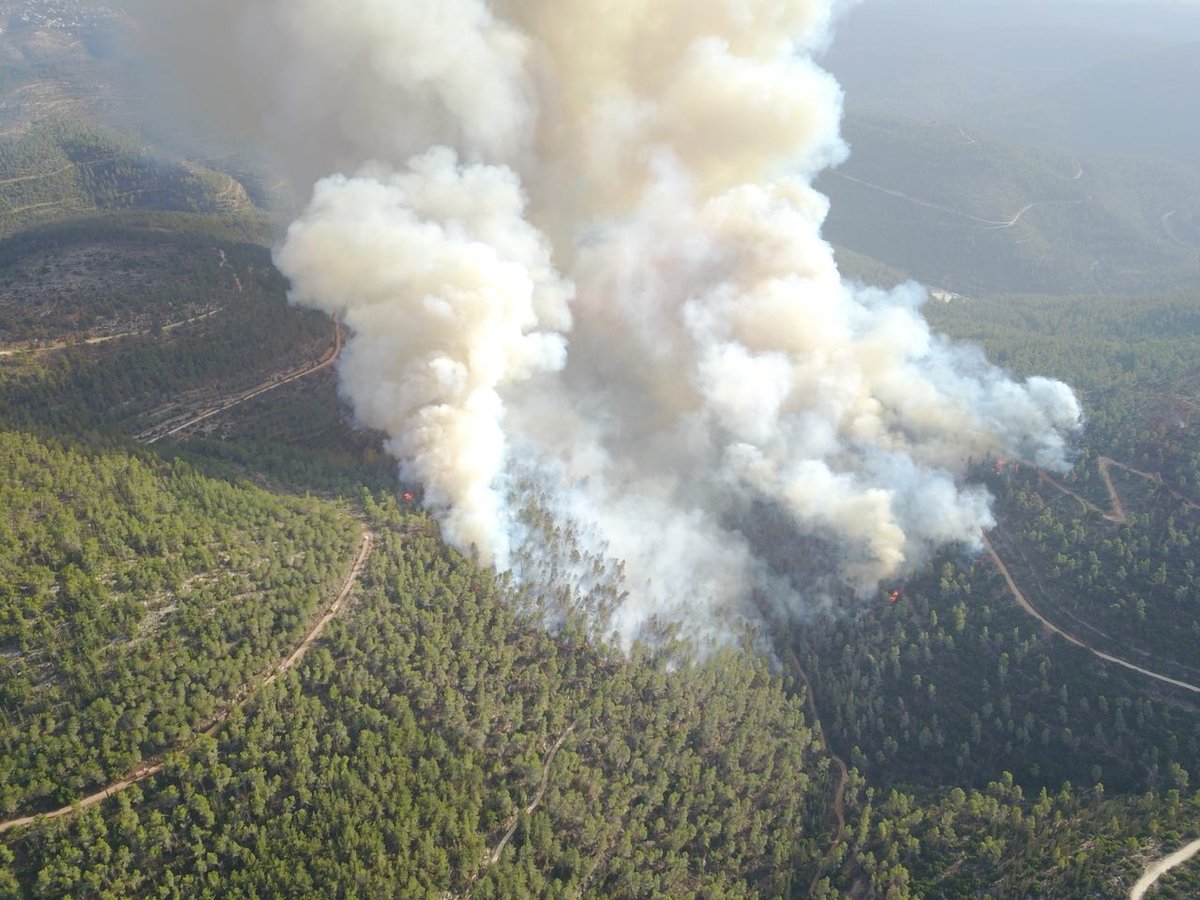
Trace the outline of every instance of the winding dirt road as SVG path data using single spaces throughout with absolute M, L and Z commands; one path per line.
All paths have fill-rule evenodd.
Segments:
M 1107 520 L 1120 524 L 1127 524 L 1128 517 L 1112 478 L 1111 469 L 1115 467 L 1147 480 L 1168 493 L 1173 499 L 1192 509 L 1200 509 L 1200 505 L 1190 500 L 1166 484 L 1160 474 L 1142 471 L 1106 456 L 1100 456 L 1096 462 L 1110 500 L 1110 509 L 1106 511 L 1039 468 L 1038 475 L 1043 482 L 1074 498 L 1086 509 L 1099 513 Z
M 61 350 L 73 346 L 97 345 L 131 337 L 146 336 L 154 333 L 155 329 L 140 329 L 89 338 L 75 342 L 59 341 L 47 344 L 10 346 L 0 350 L 0 358 L 20 354 L 41 354 Z M 213 316 L 224 310 L 224 307 L 218 307 L 192 317 L 163 325 L 157 331 L 168 332 L 183 326 L 204 320 Z
M 1022 215 L 1035 204 L 1030 204 L 1018 212 L 1013 218 L 1006 220 L 992 220 L 979 217 L 930 201 L 925 200 L 894 189 L 889 188 L 840 172 L 835 171 L 831 175 L 905 201 L 915 205 L 956 216 L 989 228 L 1006 228 L 1014 226 Z
M 558 738 L 552 746 L 543 767 L 542 780 L 538 791 L 532 800 L 524 809 L 525 815 L 531 815 L 540 804 L 548 788 L 550 772 L 555 756 L 568 735 L 572 733 L 578 724 L 578 720 L 570 725 Z M 499 859 L 504 849 L 515 834 L 519 821 L 519 816 L 514 816 L 512 824 L 488 856 L 487 865 L 494 865 Z
M 1171 223 L 1172 218 L 1176 215 L 1178 211 L 1173 209 L 1162 216 L 1160 220 L 1165 233 L 1175 244 L 1185 249 L 1195 251 L 1195 247 L 1181 239 L 1175 231 Z
M 551 747 L 543 767 L 541 783 L 539 789 L 529 804 L 524 807 L 525 814 L 530 815 L 535 811 L 542 801 L 548 788 L 551 768 L 556 755 L 567 737 L 574 731 L 578 724 L 578 719 L 569 725 L 557 739 Z M 515 834 L 520 820 L 519 814 L 514 814 L 511 824 L 494 848 L 484 855 L 481 867 L 470 878 L 469 886 L 462 896 L 467 898 L 471 896 L 472 887 L 481 875 L 491 866 L 498 862 L 503 851 Z M 458 895 L 447 892 L 440 895 L 440 900 L 454 900 Z
M 1046 632 L 1059 635 L 1070 643 L 1087 650 L 1103 660 L 1123 667 L 1155 680 L 1200 694 L 1200 687 L 1147 669 L 1097 649 L 1076 636 L 1064 630 L 1045 617 L 1029 600 L 1016 583 L 1009 570 L 997 552 L 990 538 L 985 535 L 983 540 L 986 551 L 1005 581 L 1011 593 L 1021 608 L 1040 622 Z
M 349 572 L 343 581 L 335 598 L 326 611 L 291 654 L 261 681 L 257 689 L 250 691 L 230 707 L 222 711 L 209 727 L 198 733 L 210 736 L 217 735 L 233 708 L 242 708 L 261 690 L 271 684 L 281 675 L 298 664 L 308 650 L 343 607 L 362 571 L 373 548 L 375 536 L 373 532 L 364 529 L 358 554 Z M 137 783 L 159 774 L 166 767 L 163 761 L 148 762 L 131 774 L 72 804 L 49 812 L 15 818 L 0 823 L 0 833 L 16 828 L 33 824 L 40 819 L 53 819 L 65 816 L 76 810 L 93 806 Z
M 280 663 L 274 672 L 262 681 L 260 689 L 273 683 L 280 675 L 285 673 L 299 663 L 327 626 L 340 612 L 354 585 L 360 576 L 374 545 L 375 534 L 368 530 L 364 530 L 359 551 L 352 568 L 345 578 L 335 599 L 325 613 L 287 659 Z
M 993 220 L 980 217 L 940 204 L 913 196 L 904 192 L 886 187 L 840 172 L 832 172 L 834 176 L 921 207 L 945 213 L 970 221 L 982 228 L 996 230 L 1015 227 L 1025 214 L 1043 203 L 1036 201 L 1027 204 L 1006 220 Z
M 179 433 L 232 408 L 290 383 L 325 370 L 335 363 L 342 349 L 344 335 L 340 324 L 335 320 L 333 327 L 333 345 L 320 360 L 304 368 L 283 377 L 262 383 L 230 398 L 223 400 L 217 405 L 190 416 L 181 422 L 173 420 L 155 426 L 137 435 L 137 440 L 149 445 Z
M 1105 661 L 1124 667 L 1147 677 L 1200 694 L 1200 687 L 1144 668 L 1099 650 L 1055 625 L 1037 610 L 1018 586 L 987 535 L 983 537 L 985 549 L 1005 581 L 1013 597 L 1025 611 L 1039 621 L 1046 632 L 1057 634 L 1069 642 L 1087 650 Z M 1047 474 L 1039 470 L 1041 480 L 1078 500 L 1085 508 L 1100 513 L 1105 519 L 1120 524 L 1127 524 L 1128 518 L 1111 475 L 1111 468 L 1116 467 L 1145 479 L 1166 490 L 1178 501 L 1193 509 L 1200 507 L 1165 484 L 1160 474 L 1142 471 L 1106 456 L 1100 456 L 1096 462 L 1110 499 L 1110 511 L 1105 511 Z M 1200 839 L 1186 845 L 1170 855 L 1151 863 L 1130 891 L 1129 900 L 1141 900 L 1153 884 L 1169 870 L 1185 863 L 1200 853 Z
M 1195 510 L 1200 509 L 1200 505 L 1186 497 L 1178 491 L 1166 484 L 1160 474 L 1142 471 L 1108 457 L 1100 457 L 1098 462 L 1101 472 L 1114 503 L 1114 510 L 1120 507 L 1120 502 L 1111 480 L 1110 467 L 1120 468 L 1129 473 L 1148 480 L 1169 494 L 1174 500 L 1191 509 Z
M 986 226 L 992 229 L 1002 229 L 1011 228 L 1017 225 L 1022 217 L 1029 211 L 1040 204 L 1036 202 L 1031 202 L 1022 207 L 1012 218 L 1006 221 Z
M 0 179 L 0 187 L 21 183 L 37 181 L 57 176 L 73 169 L 93 166 L 101 163 L 116 161 L 121 158 L 117 154 L 96 159 L 68 163 L 57 169 L 48 172 Z
M 1185 863 L 1200 852 L 1200 839 L 1186 845 L 1174 853 L 1151 864 L 1132 888 L 1129 895 L 1130 900 L 1140 900 L 1154 883 L 1169 870 Z
M 1110 496 L 1111 504 L 1111 510 L 1106 512 L 1091 501 L 1062 483 L 1046 472 L 1039 469 L 1038 474 L 1041 481 L 1055 488 L 1078 501 L 1085 509 L 1099 513 L 1105 519 L 1120 524 L 1124 524 L 1128 521 L 1123 507 L 1113 485 L 1108 469 L 1101 464 L 1101 473 Z

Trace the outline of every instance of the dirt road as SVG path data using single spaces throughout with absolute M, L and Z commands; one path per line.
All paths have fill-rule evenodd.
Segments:
M 1162 216 L 1160 220 L 1164 231 L 1169 238 L 1176 244 L 1181 247 L 1188 250 L 1195 250 L 1195 247 L 1181 239 L 1175 231 L 1171 223 L 1172 218 L 1177 214 L 1177 210 L 1173 209 Z
M 994 220 L 980 217 L 940 204 L 913 196 L 907 193 L 872 183 L 841 172 L 832 172 L 834 176 L 921 207 L 949 214 L 972 222 L 983 228 L 992 229 L 1005 229 L 1015 227 L 1025 214 L 1040 204 L 1036 201 L 1027 204 L 1008 219 Z
M 325 613 L 303 639 L 290 656 L 280 663 L 270 675 L 263 679 L 256 690 L 251 691 L 231 708 L 222 711 L 211 725 L 200 733 L 213 736 L 220 731 L 232 708 L 243 708 L 259 691 L 274 682 L 279 676 L 295 666 L 342 608 L 358 579 L 374 545 L 374 533 L 364 529 L 360 547 L 352 568 L 344 580 L 335 598 Z M 53 819 L 65 816 L 76 810 L 93 806 L 133 785 L 160 773 L 166 764 L 161 761 L 148 762 L 131 774 L 72 804 L 49 812 L 15 818 L 0 823 L 0 833 L 34 823 L 39 819 Z
M 335 363 L 340 353 L 343 342 L 343 333 L 339 324 L 334 322 L 334 343 L 330 350 L 318 361 L 304 368 L 283 377 L 262 383 L 248 390 L 222 401 L 217 405 L 190 416 L 183 421 L 161 423 L 137 435 L 138 440 L 148 444 L 153 444 L 164 438 L 172 436 L 234 407 L 263 395 L 285 385 L 325 370 Z
M 1101 474 L 1110 496 L 1111 510 L 1106 512 L 1097 505 L 1062 483 L 1044 471 L 1038 470 L 1040 480 L 1076 500 L 1086 509 L 1100 514 L 1105 519 L 1120 524 L 1124 524 L 1128 521 L 1123 507 L 1113 485 L 1108 469 L 1101 463 Z
M 1086 650 L 1106 661 L 1123 667 L 1150 678 L 1200 694 L 1200 687 L 1144 668 L 1095 648 L 1074 635 L 1065 631 L 1049 620 L 1036 609 L 1017 585 L 1007 567 L 995 549 L 989 537 L 985 535 L 983 539 L 986 551 L 1005 581 L 1014 598 L 1023 609 L 1040 622 L 1046 631 L 1059 635 L 1069 642 Z
M 1200 839 L 1186 845 L 1174 853 L 1151 864 L 1132 888 L 1129 895 L 1130 900 L 1141 900 L 1151 886 L 1164 874 L 1169 870 L 1185 863 L 1200 852 Z
M 531 815 L 541 803 L 548 787 L 551 767 L 557 753 L 567 736 L 573 732 L 577 725 L 577 721 L 571 724 L 558 738 L 552 746 L 543 767 L 542 780 L 538 791 L 532 800 L 524 809 L 525 815 Z M 487 865 L 494 865 L 499 859 L 504 849 L 515 834 L 519 821 L 519 816 L 514 816 L 512 824 L 488 856 Z
M 1022 208 L 1010 219 L 1006 221 L 993 224 L 987 227 L 994 229 L 1004 229 L 1013 227 L 1018 224 L 1021 218 L 1030 210 L 1039 205 L 1036 201 L 1026 205 Z
M 326 627 L 339 613 L 360 575 L 373 547 L 375 536 L 373 532 L 363 531 L 363 538 L 358 555 L 350 571 L 347 575 L 335 599 L 326 612 L 288 658 L 279 664 L 275 672 L 263 681 L 261 687 L 266 687 L 301 661 L 309 649 L 320 636 Z
M 956 216 L 989 228 L 1011 227 L 1016 224 L 1019 219 L 1033 204 L 1022 209 L 1010 220 L 992 220 L 979 217 L 930 201 L 924 200 L 906 193 L 869 182 L 841 172 L 832 172 L 834 176 L 922 207 Z
M 24 353 L 39 354 L 61 350 L 73 346 L 97 345 L 131 337 L 151 335 L 156 329 L 140 329 L 89 338 L 75 342 L 59 341 L 47 344 L 25 345 L 0 349 L 0 356 L 11 356 Z M 169 332 L 183 326 L 204 320 L 223 311 L 224 307 L 219 307 L 195 316 L 163 325 L 157 331 Z
M 0 834 L 11 829 L 32 824 L 39 819 L 56 819 L 69 814 L 75 810 L 93 806 L 137 783 L 161 772 L 165 763 L 159 762 L 150 766 L 139 769 L 126 778 L 107 786 L 101 790 L 78 801 L 77 803 L 38 815 L 24 816 L 0 823 Z
M 1171 495 L 1173 499 L 1192 509 L 1200 509 L 1200 505 L 1186 498 L 1179 492 L 1165 484 L 1161 474 L 1139 470 L 1106 456 L 1100 456 L 1097 461 L 1099 471 L 1110 499 L 1110 510 L 1106 511 L 1059 481 L 1044 471 L 1038 470 L 1039 478 L 1045 483 L 1074 498 L 1087 509 L 1101 514 L 1105 519 L 1120 524 L 1127 524 L 1128 517 L 1111 475 L 1111 469 L 1115 467 L 1147 480 Z

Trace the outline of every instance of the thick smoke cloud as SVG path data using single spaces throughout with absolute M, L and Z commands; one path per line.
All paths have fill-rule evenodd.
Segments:
M 220 114 L 259 133 L 312 198 L 279 245 L 276 258 L 298 303 L 338 313 L 353 333 L 340 365 L 342 390 L 363 422 L 386 431 L 404 477 L 419 481 L 449 540 L 504 568 L 519 535 L 511 477 L 534 481 L 557 516 L 577 522 L 609 554 L 624 560 L 630 595 L 616 622 L 627 636 L 651 615 L 678 617 L 700 633 L 747 609 L 751 595 L 797 611 L 814 598 L 764 542 L 813 542 L 836 551 L 829 563 L 838 577 L 860 588 L 903 574 L 946 541 L 976 542 L 992 521 L 986 492 L 960 483 L 968 459 L 998 452 L 1052 468 L 1066 466 L 1065 436 L 1080 423 L 1080 407 L 1066 385 L 1038 377 L 1018 384 L 970 349 L 933 334 L 918 312 L 925 295 L 916 285 L 885 292 L 846 284 L 820 234 L 827 202 L 808 185 L 813 174 L 842 158 L 839 88 L 809 56 L 826 39 L 832 10 L 829 0 L 438 0 L 210 0 L 153 16 L 202 52 L 172 54 L 191 84 L 237 100 Z
M 571 288 L 552 268 L 548 243 L 523 217 L 525 201 L 512 171 L 483 165 L 460 166 L 453 152 L 441 147 L 413 160 L 404 174 L 364 169 L 358 177 L 331 176 L 317 183 L 309 207 L 291 227 L 275 261 L 294 283 L 293 301 L 339 315 L 351 333 L 339 371 L 360 419 L 389 434 L 388 449 L 400 460 L 403 477 L 426 485 L 426 503 L 442 522 L 448 539 L 459 546 L 477 545 L 488 561 L 504 565 L 509 557 L 500 498 L 491 486 L 506 462 L 501 390 L 538 372 L 560 370 L 565 362 Z

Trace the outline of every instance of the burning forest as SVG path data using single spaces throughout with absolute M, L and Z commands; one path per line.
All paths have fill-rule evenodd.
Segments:
M 614 621 L 627 638 L 651 617 L 679 620 L 694 634 L 721 635 L 729 618 L 754 614 L 753 595 L 793 613 L 820 603 L 831 582 L 866 590 L 903 575 L 948 541 L 976 545 L 993 520 L 987 490 L 963 481 L 968 459 L 1002 454 L 1063 470 L 1082 413 L 1073 392 L 1061 382 L 1035 377 L 1018 383 L 970 347 L 935 334 L 920 315 L 926 292 L 914 283 L 887 292 L 845 281 L 820 230 L 828 204 L 810 185 L 815 174 L 843 159 L 840 87 L 816 64 L 839 4 L 830 0 L 624 0 L 620 2 L 209 0 L 149 13 L 176 79 L 210 120 L 260 140 L 305 200 L 279 239 L 275 263 L 292 282 L 292 302 L 339 316 L 351 333 L 339 366 L 341 391 L 363 424 L 384 431 L 404 482 L 414 484 L 450 543 L 503 570 L 532 552 L 518 513 L 522 486 L 534 484 L 554 517 L 575 524 L 594 552 L 623 561 L 628 594 Z M 816 541 L 829 548 L 822 579 L 784 570 L 773 541 Z M 748 526 L 762 512 L 779 527 Z

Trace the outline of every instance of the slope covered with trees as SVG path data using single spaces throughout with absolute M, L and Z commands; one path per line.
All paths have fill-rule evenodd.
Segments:
M 358 532 L 352 520 L 317 502 L 274 497 L 249 486 L 205 478 L 186 464 L 162 462 L 115 448 L 88 447 L 0 431 L 0 509 L 0 693 L 0 816 L 67 803 L 173 745 L 219 712 L 293 643 L 344 573 Z
M 247 213 L 253 206 L 244 187 L 230 176 L 182 160 L 149 156 L 127 136 L 67 119 L 43 123 L 0 142 L 0 216 L 0 235 L 6 236 L 42 223 L 71 219 L 91 212 L 129 209 L 213 213 Z
M 442 546 L 426 521 L 388 503 L 368 505 L 384 545 L 374 553 L 351 619 L 336 624 L 328 643 L 232 718 L 215 740 L 203 739 L 159 776 L 96 809 L 9 838 L 9 883 L 37 895 L 375 895 L 434 896 L 471 890 L 472 896 L 781 895 L 810 875 L 829 838 L 828 771 L 798 697 L 790 696 L 760 658 L 732 651 L 701 663 L 644 648 L 627 659 L 570 634 L 549 635 L 502 583 Z M 514 823 L 515 829 L 499 855 L 493 852 Z
M 893 283 L 912 273 L 975 296 L 927 306 L 936 328 L 975 341 L 1010 370 L 1063 377 L 1078 388 L 1089 418 L 1073 471 L 1051 477 L 1018 460 L 976 460 L 970 476 L 996 496 L 995 558 L 976 547 L 950 547 L 904 583 L 899 598 L 842 594 L 831 608 L 702 654 L 674 640 L 670 622 L 625 653 L 605 642 L 605 614 L 624 592 L 618 561 L 596 560 L 589 580 L 565 587 L 556 573 L 584 551 L 530 491 L 523 524 L 545 541 L 545 567 L 520 586 L 447 549 L 419 507 L 420 485 L 400 485 L 378 435 L 354 428 L 329 365 L 342 337 L 328 320 L 287 307 L 285 282 L 271 266 L 262 214 L 228 177 L 85 124 L 44 121 L 0 140 L 0 147 L 0 425 L 0 821 L 51 810 L 124 779 L 137 782 L 96 804 L 0 833 L 0 896 L 401 896 L 1122 897 L 1147 863 L 1195 837 L 1200 808 L 1200 695 L 1112 663 L 1047 627 L 1018 604 L 1013 583 L 1046 619 L 1100 651 L 1197 684 L 1200 608 L 1191 556 L 1200 535 L 1199 309 L 1193 289 L 1149 295 L 1194 273 L 1194 173 L 1160 161 L 1085 159 L 1004 144 L 979 133 L 870 114 L 849 123 L 859 159 L 827 182 L 836 199 L 830 229 L 853 276 Z M 279 670 L 337 595 L 348 598 L 299 664 Z M 1178 897 L 1197 892 L 1195 864 L 1163 880 Z M 367 528 L 372 550 L 361 575 L 348 579 Z
M 822 175 L 817 186 L 830 197 L 831 209 L 824 231 L 829 240 L 938 287 L 968 295 L 1024 292 L 1050 294 L 1101 292 L 1144 294 L 1176 290 L 1195 281 L 1200 271 L 1200 173 L 1178 162 L 1145 157 L 1078 156 L 1003 143 L 976 129 L 965 130 L 953 124 L 866 114 L 848 116 L 844 131 L 853 151 L 847 163 Z
M 29 333 L 28 320 L 40 320 L 46 350 L 26 340 L 11 344 L 0 357 L 0 418 L 10 423 L 69 431 L 122 429 L 136 434 L 174 417 L 328 357 L 335 343 L 333 325 L 320 315 L 291 308 L 286 304 L 286 284 L 270 264 L 269 253 L 259 244 L 215 242 L 231 235 L 218 227 L 200 228 L 191 220 L 134 218 L 56 227 L 38 239 L 22 238 L 0 246 L 0 266 L 7 257 L 18 278 L 30 259 L 61 259 L 75 251 L 103 256 L 70 279 L 67 272 L 51 272 L 57 283 L 74 282 L 76 291 L 52 290 L 40 305 L 20 298 L 10 313 L 10 334 Z M 113 340 L 64 340 L 74 320 L 97 321 L 98 311 L 109 306 L 109 297 L 127 282 L 130 288 L 106 318 L 102 333 Z M 190 280 L 180 282 L 171 273 L 177 270 Z M 176 231 L 164 237 L 157 229 L 165 227 Z M 98 276 L 113 273 L 112 282 Z

